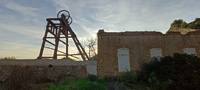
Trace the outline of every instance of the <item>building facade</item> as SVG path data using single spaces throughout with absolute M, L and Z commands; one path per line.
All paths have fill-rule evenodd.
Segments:
M 97 71 L 99 76 L 103 76 L 110 77 L 118 75 L 123 72 L 130 71 L 140 71 L 141 67 L 144 63 L 148 63 L 155 58 L 160 59 L 160 57 L 167 56 L 171 56 L 175 53 L 179 53 L 196 54 L 194 55 L 200 56 L 200 32 L 190 32 L 184 35 L 183 35 L 178 32 L 168 32 L 167 34 L 163 34 L 159 32 L 104 32 L 104 30 L 99 30 L 98 35 L 98 52 Z

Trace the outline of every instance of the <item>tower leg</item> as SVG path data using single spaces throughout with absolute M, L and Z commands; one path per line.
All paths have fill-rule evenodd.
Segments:
M 53 59 L 57 59 L 57 54 L 59 42 L 60 38 L 61 31 L 60 29 L 55 37 L 55 46 Z
M 38 59 L 42 59 L 42 55 L 44 50 L 45 43 L 48 31 L 48 25 L 47 25 L 44 37 L 43 38 L 42 47 L 41 45 L 40 53 Z
M 65 36 L 66 36 L 66 57 L 68 60 L 68 45 L 69 47 L 68 42 L 68 37 L 69 39 L 68 34 L 69 33 L 67 29 Z

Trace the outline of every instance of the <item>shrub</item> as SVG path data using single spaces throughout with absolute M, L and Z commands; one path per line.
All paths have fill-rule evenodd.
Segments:
M 174 20 L 172 24 L 171 25 L 171 26 L 176 27 L 181 27 L 181 23 L 183 27 L 184 24 L 188 25 L 187 24 L 187 23 L 181 19 L 177 20 Z
M 171 90 L 169 89 L 178 90 L 200 90 L 200 86 L 198 85 L 200 81 L 200 60 L 197 56 L 191 55 L 174 53 L 173 57 L 169 56 L 167 56 L 163 58 L 161 58 L 161 61 L 153 61 L 149 64 L 146 64 L 143 69 L 138 78 L 144 82 L 145 82 L 154 90 Z
M 78 80 L 78 78 L 72 77 L 63 77 L 65 78 L 61 78 L 59 81 L 58 85 L 67 85 Z
M 126 72 L 120 76 L 117 77 L 117 80 L 120 81 L 115 84 L 115 89 L 118 90 L 129 90 L 129 88 L 133 89 L 134 90 L 149 90 L 149 89 L 144 83 L 140 82 L 136 74 L 137 73 L 130 72 Z
M 55 90 L 56 86 L 52 83 L 42 83 L 38 84 L 32 85 L 32 87 L 28 89 L 31 90 Z
M 195 21 L 191 22 L 188 24 L 188 28 L 196 29 L 200 29 L 200 18 L 196 18 Z
M 126 72 L 122 75 L 117 77 L 117 80 L 121 81 L 119 82 L 124 82 L 126 84 L 136 84 L 138 82 L 136 77 L 133 72 Z
M 92 74 L 88 74 L 87 79 L 90 81 L 97 81 L 98 77 L 97 76 Z
M 200 29 L 200 18 L 196 18 L 194 21 L 187 24 L 186 22 L 181 19 L 177 20 L 174 20 L 173 23 L 171 23 L 172 28 L 173 27 L 186 28 L 196 29 Z
M 104 83 L 104 79 L 98 78 L 97 76 L 93 75 L 88 75 L 88 77 L 86 78 L 81 78 L 69 77 L 65 77 L 59 80 L 59 82 L 52 84 L 53 83 L 49 84 L 48 88 L 44 89 L 47 90 L 105 90 L 106 85 Z
M 91 82 L 87 80 L 76 80 L 78 81 L 71 82 L 67 84 L 63 85 L 61 85 L 55 88 L 54 90 L 104 90 L 105 89 L 105 85 L 97 82 Z M 47 89 L 50 90 L 50 88 Z

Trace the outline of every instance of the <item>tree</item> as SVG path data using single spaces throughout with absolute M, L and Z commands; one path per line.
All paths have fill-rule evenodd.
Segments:
M 90 59 L 97 59 L 96 48 L 97 43 L 97 39 L 95 38 L 89 38 L 83 41 L 84 45 L 84 46 L 88 47 L 88 55 Z
M 196 18 L 195 21 L 191 22 L 188 24 L 188 28 L 196 29 L 200 29 L 200 18 Z
M 187 24 L 184 20 L 180 25 L 180 28 L 187 28 Z
M 188 24 L 186 22 L 181 19 L 177 20 L 174 20 L 172 24 L 170 25 L 173 27 L 180 27 L 183 22 L 183 26 L 185 23 Z
M 172 24 L 171 23 L 171 27 L 185 28 L 198 29 L 200 29 L 200 18 L 196 18 L 194 21 L 187 24 L 186 22 L 181 19 L 177 20 L 174 20 Z

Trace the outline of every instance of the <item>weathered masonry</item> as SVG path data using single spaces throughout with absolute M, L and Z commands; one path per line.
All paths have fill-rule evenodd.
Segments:
M 104 30 L 99 30 L 98 35 L 98 52 L 97 71 L 99 76 L 115 76 L 121 73 L 122 72 L 131 71 L 135 71 L 140 70 L 142 64 L 150 62 L 155 57 L 159 59 L 161 57 L 170 55 L 170 56 L 174 54 L 175 53 L 180 53 L 195 54 L 200 57 L 200 32 L 190 32 L 184 35 L 181 34 L 177 32 L 168 32 L 167 34 L 163 34 L 159 32 L 104 32 Z
M 30 60 L 26 59 L 28 60 L 0 60 L 0 82 L 2 82 L 13 76 L 17 72 L 20 76 L 20 72 L 26 71 L 25 72 L 25 74 L 23 73 L 22 75 L 29 75 L 31 72 L 31 75 L 36 77 L 40 79 L 43 78 L 54 81 L 58 80 L 60 76 L 66 76 L 81 77 L 85 77 L 89 74 L 92 74 L 97 75 L 96 67 L 97 62 L 95 61 L 76 61 L 66 60 L 48 59 L 42 59 L 36 60 L 32 59 Z

